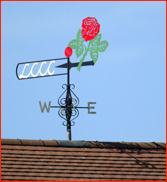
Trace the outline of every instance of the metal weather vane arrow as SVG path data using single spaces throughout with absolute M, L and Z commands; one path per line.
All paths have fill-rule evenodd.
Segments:
M 71 141 L 71 127 L 75 124 L 74 120 L 79 116 L 79 109 L 88 109 L 88 114 L 96 114 L 96 112 L 91 112 L 90 109 L 94 109 L 94 107 L 91 107 L 90 104 L 96 104 L 96 102 L 88 102 L 88 107 L 79 107 L 79 99 L 76 94 L 71 90 L 75 88 L 75 84 L 70 84 L 70 68 L 76 67 L 80 71 L 81 66 L 94 66 L 94 65 L 98 58 L 98 52 L 104 52 L 108 45 L 107 41 L 100 41 L 101 37 L 101 34 L 99 34 L 100 26 L 95 18 L 88 17 L 83 20 L 82 27 L 82 32 L 79 28 L 77 35 L 77 39 L 71 40 L 68 46 L 65 50 L 65 54 L 66 58 L 52 59 L 36 61 L 18 63 L 16 67 L 16 75 L 19 80 L 48 77 L 51 76 L 56 76 L 67 75 L 67 84 L 63 84 L 62 87 L 65 90 L 61 95 L 58 100 L 58 106 L 51 106 L 51 101 L 49 101 L 48 108 L 45 102 L 43 107 L 40 101 L 39 102 L 41 112 L 44 112 L 45 107 L 48 113 L 51 108 L 59 108 L 58 113 L 61 118 L 65 120 L 63 123 L 64 126 L 67 126 L 67 139 Z M 67 63 L 55 67 L 58 68 L 67 68 L 67 73 L 55 74 L 55 70 L 50 72 L 51 65 L 60 60 L 64 60 L 67 59 Z M 70 63 L 70 58 L 72 54 L 72 49 L 75 49 L 75 51 L 77 58 L 82 55 L 80 62 L 74 63 Z M 92 59 L 92 61 L 83 62 L 88 51 L 90 51 L 90 56 Z M 38 63 L 41 63 L 37 73 L 35 75 L 33 72 L 35 66 L 38 66 Z M 20 65 L 24 65 L 21 75 L 18 75 L 18 68 Z M 33 64 L 27 76 L 24 73 L 26 69 L 31 64 Z M 45 73 L 41 71 L 44 64 L 48 65 Z M 89 41 L 87 48 L 83 43 L 85 41 Z M 46 63 L 49 62 L 49 65 Z M 84 51 L 85 48 L 85 53 Z
M 88 61 L 83 63 L 82 62 L 82 66 L 87 66 L 92 65 L 93 67 L 94 63 L 93 61 Z M 69 60 L 69 69 L 71 69 L 73 67 L 77 67 L 79 63 L 80 62 L 75 63 L 71 63 Z M 68 66 L 68 64 L 66 63 L 58 66 L 55 67 L 62 68 L 67 68 Z
M 88 107 L 79 107 L 79 99 L 76 95 L 76 94 L 71 90 L 75 88 L 75 84 L 70 84 L 70 69 L 73 67 L 77 67 L 78 63 L 71 63 L 70 61 L 70 57 L 72 54 L 72 49 L 68 46 L 65 51 L 71 51 L 71 54 L 66 58 L 52 59 L 46 60 L 35 61 L 18 63 L 16 67 L 16 75 L 19 80 L 22 80 L 36 78 L 40 78 L 52 76 L 56 76 L 67 75 L 67 84 L 63 84 L 62 88 L 66 90 L 61 94 L 61 95 L 58 100 L 58 105 L 60 106 L 51 106 L 51 100 L 49 103 L 48 108 L 45 102 L 43 107 L 40 101 L 39 102 L 41 112 L 44 112 L 45 107 L 48 113 L 51 107 L 52 108 L 59 108 L 59 109 L 58 113 L 61 118 L 65 120 L 63 123 L 64 126 L 67 126 L 67 139 L 71 141 L 71 126 L 74 126 L 75 122 L 74 121 L 79 115 L 79 110 L 77 109 L 88 109 L 88 113 L 91 114 L 96 114 L 96 112 L 90 112 L 90 109 L 94 109 L 94 107 L 91 107 L 90 104 L 96 104 L 96 102 L 88 102 Z M 55 72 L 54 70 L 51 74 L 50 71 L 50 65 L 54 63 L 56 62 L 54 61 L 63 60 L 61 59 L 66 59 L 67 63 L 57 66 L 55 67 L 62 68 L 66 68 L 68 73 L 54 74 Z M 42 65 L 47 63 L 45 62 L 50 62 L 50 63 L 45 73 L 41 73 Z M 40 67 L 37 73 L 35 75 L 33 72 L 34 66 L 39 64 L 37 63 L 41 63 Z M 33 64 L 28 75 L 24 76 L 25 69 L 30 65 L 28 64 Z M 23 71 L 19 76 L 18 72 L 18 66 L 23 64 L 24 65 Z M 84 63 L 83 62 L 83 66 L 87 66 L 94 65 L 94 61 L 88 61 Z

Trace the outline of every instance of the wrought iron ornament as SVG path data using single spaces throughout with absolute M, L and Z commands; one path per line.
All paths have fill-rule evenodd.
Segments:
M 78 63 L 72 63 L 70 62 L 70 58 L 69 57 L 67 58 L 51 59 L 47 60 L 37 61 L 28 62 L 18 63 L 16 67 L 16 75 L 19 80 L 22 80 L 36 78 L 41 78 L 50 76 L 54 76 L 67 75 L 67 84 L 63 84 L 61 88 L 65 89 L 63 93 L 60 96 L 58 100 L 58 106 L 51 106 L 51 102 L 50 100 L 48 107 L 45 102 L 43 106 L 39 100 L 40 109 L 43 114 L 45 107 L 48 113 L 49 112 L 51 107 L 52 108 L 59 108 L 58 113 L 60 117 L 64 120 L 63 123 L 64 126 L 67 126 L 67 139 L 71 141 L 71 126 L 74 126 L 75 122 L 74 121 L 79 115 L 79 109 L 88 109 L 88 113 L 91 114 L 96 114 L 96 112 L 90 112 L 90 109 L 94 109 L 94 107 L 90 107 L 90 104 L 97 104 L 94 102 L 88 102 L 88 107 L 79 107 L 79 99 L 73 91 L 72 89 L 75 89 L 75 85 L 74 84 L 70 84 L 70 69 L 78 66 Z M 41 73 L 41 69 L 44 62 L 50 61 L 49 65 L 55 61 L 62 60 L 62 59 L 66 59 L 67 63 L 57 66 L 55 67 L 60 68 L 65 68 L 67 69 L 67 73 L 58 74 L 54 74 L 55 73 L 55 71 L 52 72 L 53 74 L 50 73 L 49 67 L 47 69 L 46 74 Z M 30 65 L 28 64 L 33 64 L 28 75 L 26 77 L 24 74 L 25 68 Z M 38 63 L 41 63 L 40 67 L 36 75 L 33 74 L 33 71 L 34 65 L 38 65 Z M 24 64 L 24 67 L 21 75 L 18 75 L 18 68 L 20 64 Z M 88 62 L 84 62 L 82 66 L 85 66 L 94 65 L 93 61 L 86 61 Z M 67 50 L 71 48 L 67 47 L 65 51 L 65 52 L 69 52 Z M 40 74 L 43 76 L 38 76 L 38 74 Z
M 82 27 L 82 32 L 80 28 L 77 34 L 77 39 L 71 40 L 68 46 L 65 50 L 65 54 L 66 58 L 53 59 L 27 62 L 18 63 L 16 67 L 16 75 L 19 80 L 48 77 L 51 76 L 56 76 L 67 75 L 67 84 L 63 84 L 62 88 L 65 89 L 63 93 L 60 96 L 58 100 L 58 106 L 51 106 L 51 100 L 47 108 L 45 101 L 43 107 L 40 101 L 39 102 L 41 112 L 44 112 L 45 107 L 48 113 L 51 108 L 59 108 L 58 113 L 60 117 L 64 120 L 63 123 L 64 126 L 67 126 L 67 139 L 71 141 L 71 126 L 74 126 L 75 122 L 74 121 L 79 115 L 79 109 L 88 109 L 88 114 L 96 114 L 96 112 L 91 112 L 90 109 L 94 109 L 94 107 L 91 107 L 90 104 L 96 104 L 96 102 L 88 102 L 88 107 L 79 107 L 79 99 L 73 91 L 76 85 L 70 83 L 70 69 L 76 66 L 79 72 L 82 66 L 88 66 L 92 65 L 93 66 L 96 62 L 98 58 L 98 52 L 104 52 L 108 45 L 108 41 L 101 41 L 100 43 L 101 35 L 99 33 L 100 29 L 100 25 L 95 18 L 89 17 L 83 20 Z M 67 63 L 54 67 L 55 68 L 67 68 L 67 73 L 55 74 L 55 70 L 50 72 L 51 65 L 57 61 L 65 59 L 67 60 Z M 70 63 L 70 57 L 72 54 L 74 48 L 77 58 L 82 55 L 82 57 L 78 63 Z M 83 62 L 88 51 L 90 51 L 90 56 L 92 59 L 92 61 Z M 38 65 L 38 63 L 41 63 L 37 73 L 33 74 L 34 65 Z M 45 63 L 46 65 L 49 61 L 49 64 L 44 74 L 40 71 Z M 25 74 L 26 67 L 29 67 L 29 64 L 33 64 L 30 70 L 28 75 Z M 18 75 L 18 68 L 20 65 L 24 65 L 21 75 Z M 87 49 L 83 43 L 89 41 Z M 83 52 L 85 48 L 85 54 Z
M 70 58 L 68 57 L 67 60 L 68 61 L 67 64 L 64 64 L 56 67 L 61 68 L 67 68 L 67 84 L 63 84 L 62 87 L 65 90 L 61 95 L 58 100 L 58 105 L 60 106 L 50 106 L 50 108 L 59 108 L 58 113 L 61 118 L 64 119 L 63 125 L 66 126 L 67 126 L 67 139 L 70 140 L 71 140 L 71 126 L 74 126 L 75 124 L 74 119 L 76 119 L 79 115 L 79 110 L 77 109 L 88 109 L 88 113 L 91 114 L 96 114 L 96 112 L 89 112 L 90 110 L 90 108 L 95 108 L 89 106 L 90 102 L 89 104 L 88 102 L 88 107 L 79 107 L 79 99 L 76 95 L 76 94 L 71 90 L 75 88 L 75 86 L 74 84 L 70 84 L 70 69 L 73 67 L 77 67 L 78 63 L 72 63 L 70 62 Z M 94 65 L 93 63 L 92 65 L 92 61 L 87 61 L 89 62 L 84 62 L 86 63 L 85 66 Z M 66 53 L 69 49 L 71 51 L 69 47 L 67 47 L 65 51 L 65 52 L 66 56 L 70 56 L 71 56 L 72 52 L 68 55 Z M 95 102 L 94 104 L 96 104 Z

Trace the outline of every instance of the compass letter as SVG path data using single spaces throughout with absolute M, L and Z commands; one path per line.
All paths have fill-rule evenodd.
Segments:
M 94 109 L 94 107 L 90 107 L 90 104 L 96 104 L 96 102 L 88 102 L 88 114 L 96 114 L 96 112 L 91 112 L 90 109 Z
M 40 108 L 42 113 L 43 113 L 45 108 L 46 108 L 47 112 L 51 111 L 50 110 L 51 101 L 49 101 L 48 108 L 45 101 L 43 107 L 42 106 L 41 101 L 39 101 Z

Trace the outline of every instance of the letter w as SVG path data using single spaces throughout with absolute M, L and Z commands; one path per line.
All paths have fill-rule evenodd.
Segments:
M 42 113 L 43 113 L 45 108 L 46 108 L 47 112 L 51 111 L 50 110 L 51 101 L 49 101 L 49 104 L 47 108 L 46 102 L 44 102 L 44 106 L 42 108 L 41 101 L 39 101 L 40 108 Z

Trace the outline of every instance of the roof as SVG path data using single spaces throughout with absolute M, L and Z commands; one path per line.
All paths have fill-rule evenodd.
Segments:
M 89 181 L 93 180 L 100 181 L 118 181 L 126 180 L 137 181 L 151 181 L 155 180 L 162 181 L 166 180 L 166 143 L 139 143 L 117 142 L 96 142 L 56 140 L 35 140 L 5 139 L 1 139 L 1 177 L 2 181 L 10 181 L 14 180 L 21 181 L 33 181 L 37 180 L 44 181 Z

